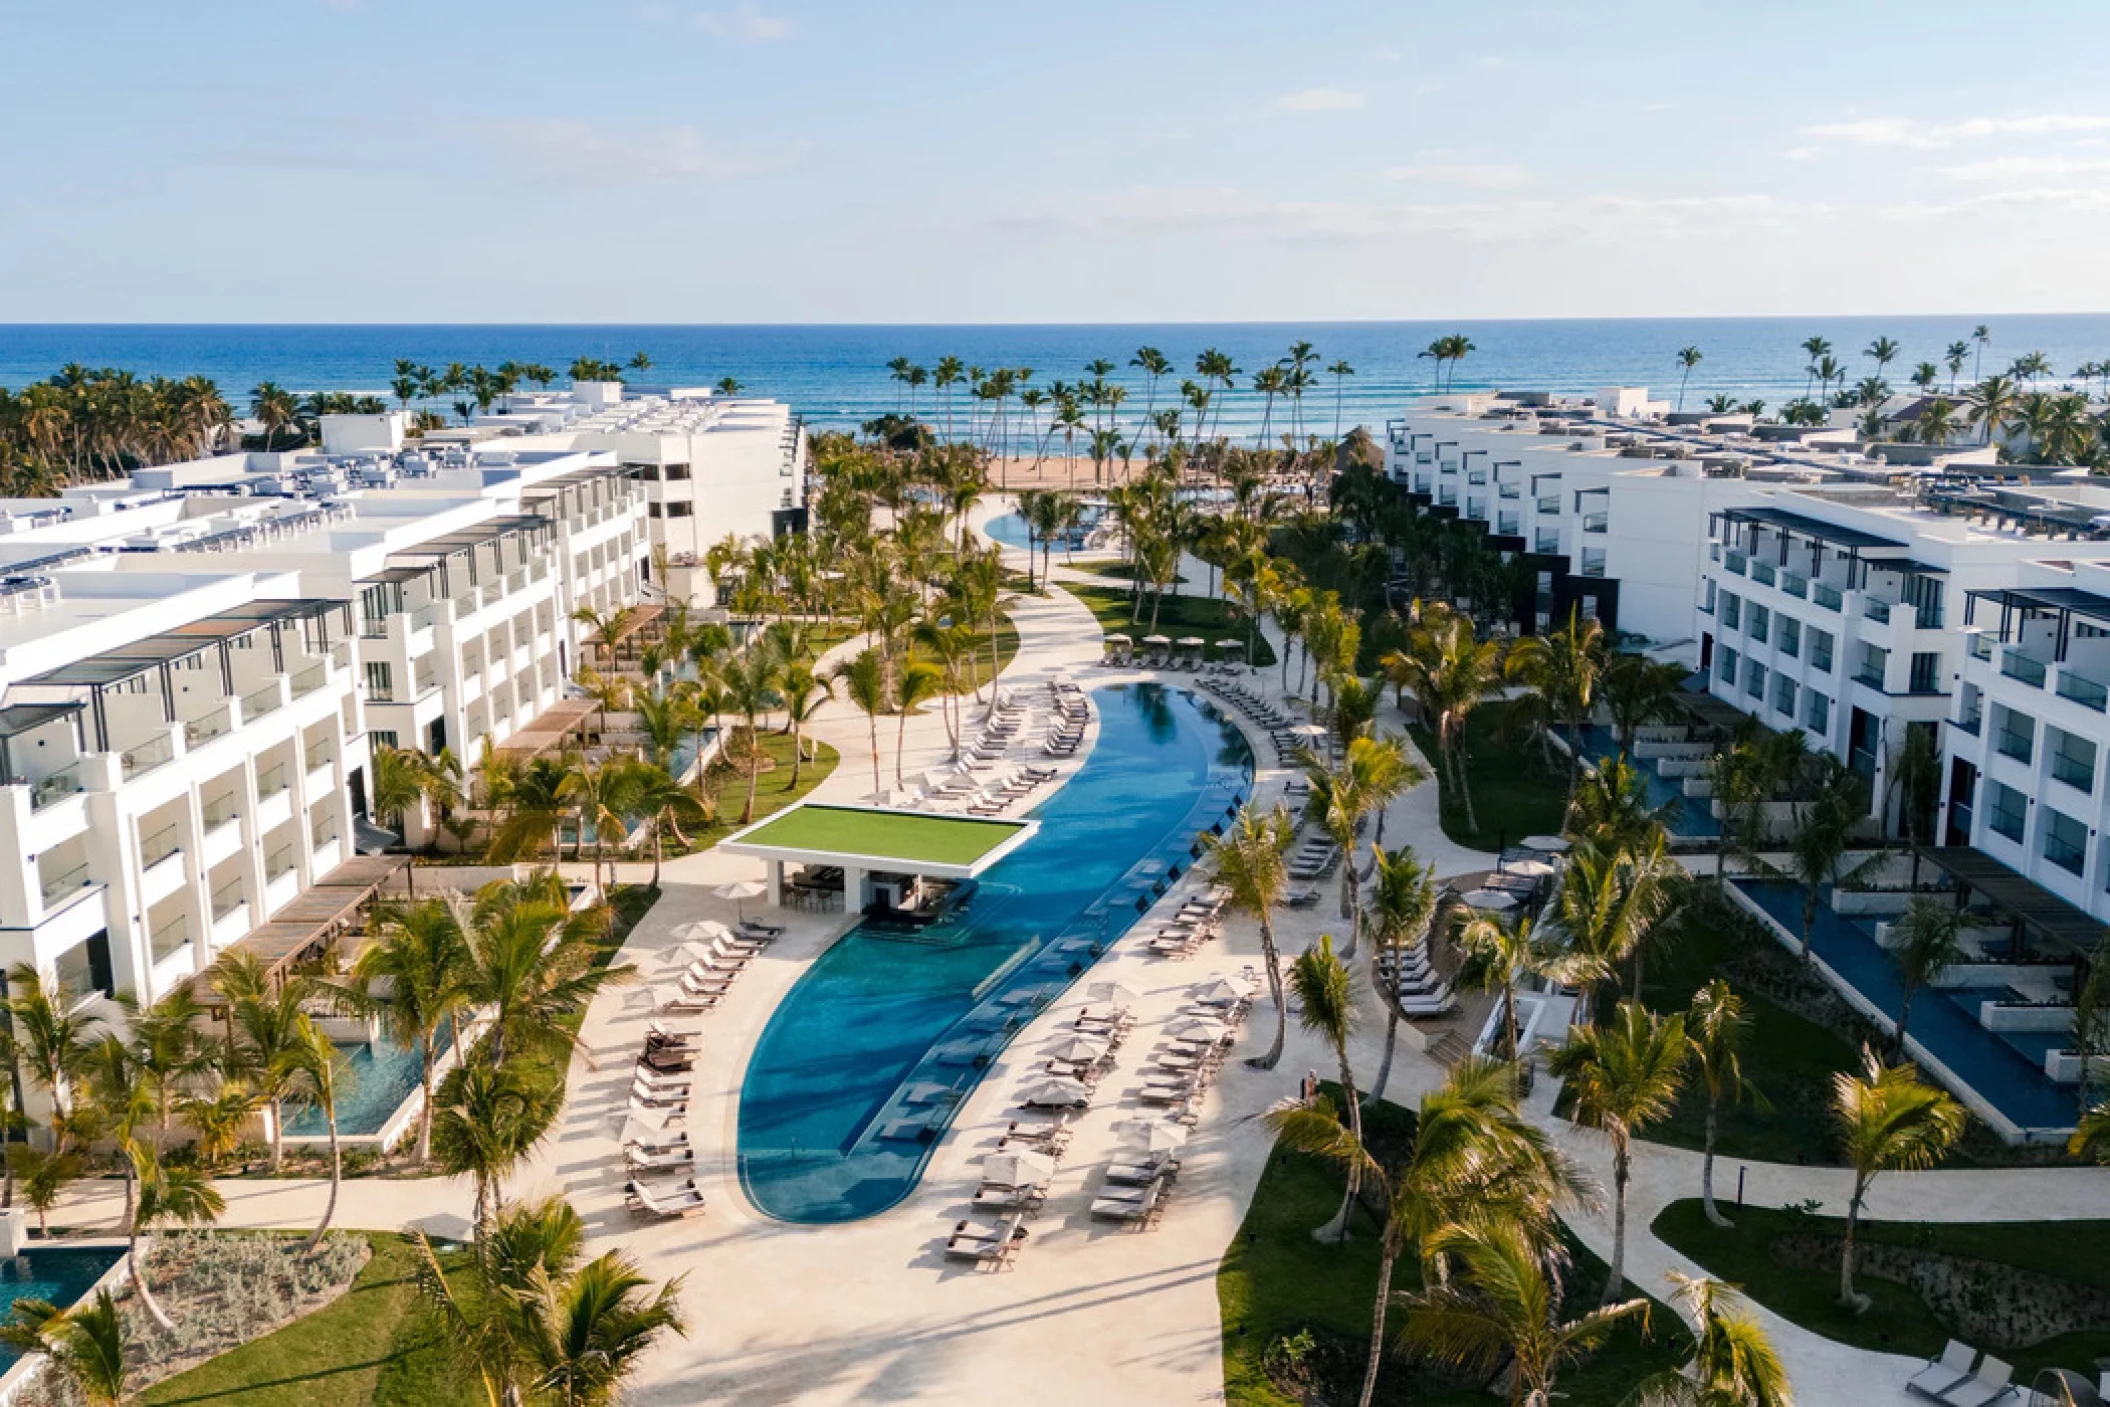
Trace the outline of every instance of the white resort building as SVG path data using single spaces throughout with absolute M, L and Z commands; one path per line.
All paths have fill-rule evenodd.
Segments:
M 64 977 L 75 992 L 157 999 L 245 939 L 270 958 L 289 957 L 394 864 L 358 858 L 395 839 L 371 824 L 372 751 L 383 744 L 453 752 L 467 766 L 487 742 L 503 745 L 564 697 L 587 633 L 573 613 L 660 599 L 651 550 L 671 521 L 698 540 L 795 528 L 803 474 L 759 476 L 728 467 L 727 512 L 705 473 L 651 479 L 643 467 L 684 469 L 745 462 L 747 450 L 784 429 L 735 429 L 737 402 L 680 427 L 618 426 L 615 397 L 568 429 L 511 437 L 506 426 L 404 448 L 400 416 L 325 417 L 322 451 L 233 454 L 137 472 L 129 481 L 72 488 L 60 498 L 0 503 L 0 874 L 0 966 L 26 962 Z M 681 401 L 641 401 L 647 422 Z

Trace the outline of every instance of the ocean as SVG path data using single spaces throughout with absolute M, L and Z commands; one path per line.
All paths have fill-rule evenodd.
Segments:
M 2026 352 L 2045 352 L 2059 378 L 2088 362 L 2110 359 L 2110 314 L 1882 317 L 1112 325 L 582 325 L 0 325 L 0 385 L 14 387 L 48 376 L 66 362 L 125 368 L 141 376 L 208 375 L 239 408 L 254 384 L 268 378 L 292 389 L 385 393 L 396 357 L 431 365 L 541 361 L 561 371 L 578 355 L 621 361 L 642 350 L 653 365 L 631 379 L 650 385 L 709 384 L 731 375 L 748 391 L 783 399 L 815 427 L 844 428 L 904 405 L 886 364 L 898 355 L 928 367 L 949 353 L 971 366 L 1032 367 L 1031 385 L 1086 379 L 1085 363 L 1099 357 L 1113 362 L 1129 394 L 1121 415 L 1133 425 L 1146 402 L 1144 377 L 1128 364 L 1140 346 L 1162 350 L 1179 371 L 1157 391 L 1157 408 L 1177 402 L 1177 382 L 1204 347 L 1229 352 L 1243 372 L 1240 392 L 1221 401 L 1221 429 L 1232 436 L 1251 435 L 1261 423 L 1263 398 L 1247 389 L 1253 370 L 1278 359 L 1300 337 L 1315 345 L 1320 375 L 1301 407 L 1307 433 L 1333 433 L 1337 385 L 1322 369 L 1344 357 L 1356 370 L 1340 384 L 1341 423 L 1379 426 L 1410 397 L 1430 390 L 1435 365 L 1416 354 L 1438 335 L 1463 332 L 1477 347 L 1452 373 L 1452 386 L 1586 392 L 1610 385 L 1645 385 L 1675 400 L 1680 376 L 1675 354 L 1689 344 L 1704 354 L 1684 393 L 1688 409 L 1720 391 L 1777 405 L 1804 392 L 1805 338 L 1827 337 L 1854 381 L 1876 369 L 1862 352 L 1876 337 L 1889 336 L 1903 349 L 1885 374 L 1901 390 L 1919 360 L 1941 362 L 1945 348 L 1984 322 L 1992 334 L 1983 359 L 1988 373 Z M 943 423 L 943 413 L 926 386 L 917 409 Z M 964 423 L 969 397 L 958 387 L 952 397 L 955 427 Z M 1287 429 L 1285 407 L 1276 404 L 1275 430 Z

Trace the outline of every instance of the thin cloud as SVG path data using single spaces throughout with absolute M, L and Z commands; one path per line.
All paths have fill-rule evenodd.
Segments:
M 693 26 L 714 36 L 752 43 L 777 41 L 789 38 L 793 32 L 791 23 L 785 19 L 764 15 L 751 3 L 742 3 L 733 10 L 725 12 L 707 10 L 699 11 L 690 19 Z
M 1418 165 L 1406 165 L 1389 168 L 1383 173 L 1387 180 L 1448 184 L 1483 190 L 1508 190 L 1530 185 L 1534 175 L 1528 168 L 1513 164 L 1439 163 Z
M 2110 158 L 2054 156 L 2004 156 L 1938 168 L 1941 174 L 1953 180 L 1968 182 L 2000 181 L 2068 177 L 2110 173 Z
M 2110 212 L 2110 191 L 2086 187 L 2028 187 L 1990 191 L 1947 202 L 1911 202 L 1885 208 L 1880 214 L 1891 221 L 1916 221 L 2026 211 L 2033 215 L 2046 211 L 2091 214 Z
M 1921 150 L 1943 149 L 1963 143 L 2001 137 L 2049 137 L 2110 131 L 2110 116 L 2082 114 L 2046 113 L 2001 117 L 1979 117 L 1958 122 L 1938 123 L 1904 117 L 1875 117 L 1804 127 L 1801 134 L 1812 139 L 1868 147 L 1894 147 Z
M 735 151 L 716 146 L 693 126 L 676 126 L 627 132 L 580 120 L 542 119 L 496 123 L 495 134 L 517 163 L 585 185 L 604 187 L 677 181 L 721 182 L 783 168 L 803 154 L 803 146 L 776 152 Z
M 1273 103 L 1274 110 L 1279 112 L 1302 113 L 1341 111 L 1360 109 L 1366 105 L 1366 95 L 1359 91 L 1327 87 L 1316 87 L 1279 96 Z

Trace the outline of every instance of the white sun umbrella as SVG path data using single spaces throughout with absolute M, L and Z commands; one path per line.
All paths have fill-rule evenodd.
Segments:
M 1554 835 L 1532 835 L 1524 838 L 1520 843 L 1522 847 L 1550 854 L 1566 853 L 1570 848 L 1570 842 L 1565 838 Z
M 1019 1104 L 1029 1107 L 1064 1107 L 1089 1102 L 1089 1089 L 1080 1081 L 1066 1078 L 1052 1077 L 1033 1081 L 1021 1090 Z
M 1182 648 L 1190 648 L 1199 649 L 1205 647 L 1205 641 L 1200 637 L 1181 637 L 1177 643 Z
M 923 775 L 922 784 L 925 789 L 935 792 L 949 785 L 956 775 L 952 768 L 936 768 L 928 771 Z
M 668 1132 L 665 1120 L 646 1111 L 630 1110 L 624 1121 L 620 1137 L 622 1144 L 647 1141 L 666 1141 Z
M 1117 1122 L 1111 1127 L 1124 1144 L 1153 1154 L 1174 1152 L 1182 1148 L 1188 1140 L 1189 1130 L 1184 1126 L 1164 1120 L 1148 1119 L 1130 1119 Z
M 1480 911 L 1501 912 L 1517 907 L 1518 896 L 1503 891 L 1480 889 L 1463 894 L 1463 901 L 1467 906 Z
M 1139 994 L 1124 985 L 1109 980 L 1091 983 L 1087 989 L 1087 997 L 1091 1002 L 1105 1003 L 1119 1009 L 1124 1009 L 1134 1005 L 1139 999 Z
M 1243 989 L 1225 979 L 1219 978 L 1206 984 L 1193 993 L 1194 1000 L 1209 1004 L 1220 1004 L 1234 1002 L 1241 999 L 1245 994 Z
M 1501 868 L 1502 873 L 1534 878 L 1551 876 L 1555 872 L 1552 864 L 1545 860 L 1533 859 L 1521 859 L 1504 862 Z
M 1044 1155 L 1028 1151 L 992 1154 L 983 1159 L 983 1181 L 1002 1187 L 1017 1188 L 1036 1186 L 1049 1180 L 1056 1168 L 1053 1160 Z
M 715 920 L 697 920 L 678 925 L 672 929 L 670 935 L 678 940 L 707 940 L 728 935 L 730 931 L 725 925 Z
M 1331 735 L 1325 726 L 1316 724 L 1303 724 L 1295 727 L 1290 730 L 1295 737 L 1314 740 L 1322 740 Z
M 757 897 L 766 892 L 766 885 L 757 880 L 739 880 L 717 886 L 713 892 L 719 897 L 736 901 L 736 915 L 744 921 L 744 910 L 741 906 L 746 899 Z
M 1098 1060 L 1107 1053 L 1107 1048 L 1103 1043 L 1093 1041 L 1082 1036 L 1072 1036 L 1057 1043 L 1049 1052 L 1049 1057 L 1056 1060 L 1086 1062 Z
M 1171 641 L 1169 637 L 1159 634 L 1154 634 L 1144 637 L 1143 644 L 1150 647 L 1162 647 L 1170 645 Z
M 1221 1021 L 1210 1017 L 1192 1016 L 1176 1020 L 1168 1025 L 1166 1034 L 1177 1037 L 1199 1037 L 1210 1038 L 1219 1037 L 1227 1033 L 1229 1028 Z

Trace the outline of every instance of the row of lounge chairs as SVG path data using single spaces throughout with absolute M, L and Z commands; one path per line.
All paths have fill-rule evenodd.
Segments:
M 652 1218 L 677 1218 L 702 1213 L 706 1203 L 694 1180 L 694 1153 L 686 1132 L 672 1126 L 684 1120 L 691 1084 L 689 1077 L 701 1041 L 695 1033 L 675 1032 L 655 1020 L 634 1066 L 630 1106 L 637 1130 L 626 1135 L 622 1154 L 631 1177 L 626 1186 L 626 1205 L 634 1215 Z M 644 1180 L 670 1174 L 679 1179 L 671 1184 Z
M 1211 894 L 1188 899 L 1158 929 L 1149 946 L 1153 954 L 1176 960 L 1188 959 L 1209 940 L 1222 932 L 1221 918 L 1225 901 L 1220 895 Z
M 1279 755 L 1287 757 L 1294 753 L 1299 745 L 1294 719 L 1256 691 L 1229 679 L 1203 680 L 1204 686 L 1228 702 L 1267 732 L 1271 744 Z
M 1089 706 L 1081 689 L 1065 680 L 1058 680 L 1050 683 L 1054 713 L 1043 746 L 1045 755 L 1064 757 L 1074 755 L 1081 745 L 1090 717 Z
M 1949 1340 L 1940 1356 L 1932 1360 L 1907 1383 L 1908 1392 L 1954 1407 L 1988 1407 L 1991 1403 L 2017 1394 L 2017 1388 L 2011 1381 L 2013 1370 L 2010 1364 L 1987 1353 L 1981 1358 L 1977 1351 L 1957 1340 Z
M 1381 952 L 1377 959 L 1377 970 L 1391 986 L 1401 1014 L 1410 1017 L 1445 1015 L 1457 1005 L 1453 994 L 1430 960 L 1426 943 L 1417 943 L 1399 952 Z
M 972 742 L 964 745 L 963 750 L 971 767 L 993 766 L 1007 758 L 1010 749 L 1030 720 L 1030 709 L 1014 692 L 1007 690 L 999 695 L 978 737 Z
M 660 1008 L 662 1014 L 693 1014 L 715 1010 L 742 971 L 759 956 L 762 950 L 784 932 L 783 927 L 743 918 L 737 928 L 729 929 L 705 945 L 685 944 L 682 950 L 696 955 L 683 967 Z
M 1321 833 L 1310 837 L 1301 842 L 1287 859 L 1287 872 L 1293 880 L 1316 881 L 1329 875 L 1342 858 L 1340 848 L 1330 836 Z

